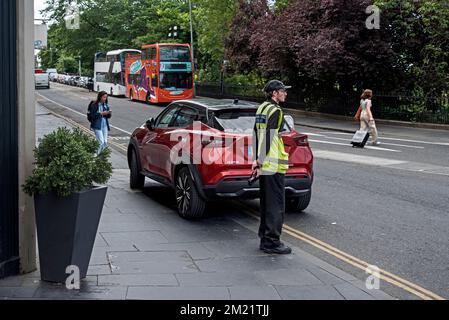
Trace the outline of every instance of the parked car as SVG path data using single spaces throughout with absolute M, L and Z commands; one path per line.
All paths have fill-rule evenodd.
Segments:
M 259 181 L 250 186 L 248 181 L 251 176 L 252 152 L 252 136 L 258 104 L 243 101 L 221 100 L 202 98 L 171 103 L 156 119 L 151 119 L 132 133 L 127 153 L 130 172 L 130 188 L 135 189 L 144 188 L 145 176 L 171 187 L 175 190 L 178 212 L 182 218 L 197 218 L 202 216 L 207 202 L 219 199 L 259 198 Z M 290 167 L 286 175 L 285 185 L 287 210 L 302 211 L 308 207 L 311 198 L 313 178 L 313 155 L 309 145 L 307 136 L 296 131 L 292 117 L 286 115 L 281 135 L 288 153 Z M 173 161 L 173 155 L 179 154 L 180 142 L 189 145 L 186 154 L 181 154 L 181 161 Z M 197 148 L 192 147 L 196 143 Z
M 77 82 L 77 86 L 82 88 L 86 88 L 87 86 L 87 84 L 88 78 L 83 76 L 84 77 L 80 77 L 79 81 Z
M 50 74 L 49 75 L 49 80 L 53 82 L 56 82 L 59 76 L 57 73 L 52 73 Z
M 46 71 L 46 72 L 49 76 L 49 77 L 52 82 L 52 78 L 53 79 L 56 74 L 57 76 L 57 69 L 53 68 L 48 68 Z
M 68 75 L 64 75 L 62 82 L 64 84 L 69 85 L 71 80 L 72 76 Z
M 35 69 L 35 88 L 44 87 L 48 89 L 50 89 L 49 77 L 47 73 L 46 73 L 41 69 Z

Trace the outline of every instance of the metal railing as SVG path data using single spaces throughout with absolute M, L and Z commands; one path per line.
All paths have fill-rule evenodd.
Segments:
M 443 124 L 449 124 L 449 104 L 447 99 L 442 99 L 431 97 L 417 97 L 402 95 L 382 93 L 373 97 L 373 114 L 375 118 L 389 120 Z M 356 113 L 360 100 L 360 94 L 336 94 L 328 96 L 317 96 L 313 98 L 306 98 L 301 93 L 290 90 L 287 101 L 284 106 L 288 108 L 331 114 L 347 116 L 352 116 Z M 202 96 L 215 98 L 238 99 L 257 102 L 261 102 L 265 100 L 262 88 L 256 86 L 238 85 L 227 85 L 221 86 L 220 83 L 196 83 L 196 91 L 198 96 Z

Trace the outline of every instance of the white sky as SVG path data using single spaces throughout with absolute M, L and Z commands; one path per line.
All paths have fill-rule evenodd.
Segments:
M 42 18 L 42 16 L 39 12 L 39 10 L 41 10 L 45 8 L 45 0 L 34 0 L 34 6 L 35 14 L 35 18 Z

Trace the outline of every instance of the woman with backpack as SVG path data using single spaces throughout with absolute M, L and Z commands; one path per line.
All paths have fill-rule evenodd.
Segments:
M 108 94 L 104 91 L 99 93 L 96 101 L 91 103 L 89 107 L 89 114 L 88 118 L 91 123 L 91 129 L 94 130 L 97 140 L 100 145 L 96 155 L 98 155 L 106 148 L 108 147 L 108 132 L 110 131 L 109 120 L 111 118 L 112 112 L 110 109 L 108 101 Z

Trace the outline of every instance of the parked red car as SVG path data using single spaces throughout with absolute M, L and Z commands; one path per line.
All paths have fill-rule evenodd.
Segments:
M 258 104 L 250 102 L 234 100 L 221 100 L 205 98 L 173 102 L 155 119 L 151 119 L 132 133 L 128 149 L 128 160 L 130 171 L 130 188 L 135 189 L 144 188 L 145 176 L 171 187 L 175 190 L 178 212 L 182 218 L 197 218 L 203 215 L 206 203 L 213 200 L 227 198 L 240 198 L 251 199 L 259 197 L 259 181 L 250 186 L 248 182 L 251 175 L 252 153 L 252 136 Z M 307 208 L 311 198 L 313 175 L 313 155 L 309 145 L 307 136 L 295 131 L 293 120 L 290 116 L 285 116 L 284 127 L 281 134 L 286 150 L 289 154 L 290 168 L 286 175 L 286 208 L 291 211 L 301 211 Z

